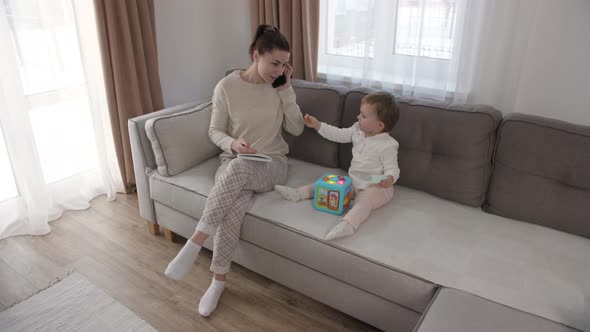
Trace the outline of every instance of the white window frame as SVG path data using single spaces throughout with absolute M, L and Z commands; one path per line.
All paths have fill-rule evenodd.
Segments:
M 362 78 L 363 68 L 367 62 L 371 65 L 387 69 L 386 63 L 396 63 L 400 67 L 410 71 L 416 57 L 420 58 L 421 72 L 433 72 L 444 66 L 449 66 L 451 60 L 431 57 L 400 54 L 395 53 L 395 39 L 397 27 L 398 1 L 375 1 L 375 12 L 389 12 L 395 18 L 387 22 L 376 20 L 375 58 L 332 55 L 327 53 L 328 29 L 326 25 L 329 20 L 328 4 L 329 0 L 320 1 L 320 13 L 326 15 L 320 18 L 320 30 L 326 34 L 320 34 L 318 56 L 318 78 L 325 81 L 327 77 L 322 64 L 329 63 L 331 68 L 338 68 L 339 74 L 330 74 L 343 84 Z M 398 69 L 391 68 L 392 70 L 379 73 L 379 77 L 373 76 L 370 80 L 396 86 L 403 85 L 414 85 L 413 82 L 404 82 L 403 72 Z M 420 87 L 425 90 L 437 91 L 435 79 L 427 76 L 421 76 L 419 81 L 426 82 L 430 80 L 435 83 Z M 385 58 L 378 56 L 386 54 Z M 394 31 L 393 37 L 389 32 Z

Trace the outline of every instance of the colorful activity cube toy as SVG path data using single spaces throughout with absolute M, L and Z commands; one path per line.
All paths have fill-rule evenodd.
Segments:
M 351 203 L 352 185 L 352 181 L 349 177 L 326 173 L 321 178 L 316 181 L 314 188 L 314 208 L 318 210 L 338 215 L 342 214 L 347 210 Z

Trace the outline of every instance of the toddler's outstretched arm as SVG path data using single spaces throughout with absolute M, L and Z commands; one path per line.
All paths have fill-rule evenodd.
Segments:
M 354 131 L 358 125 L 356 122 L 352 127 L 346 128 L 338 128 L 325 123 L 320 122 L 314 117 L 308 114 L 304 115 L 304 121 L 306 126 L 317 130 L 320 135 L 329 140 L 340 143 L 348 143 L 352 142 L 352 138 Z
M 304 117 L 304 123 L 307 127 L 312 128 L 316 130 L 319 130 L 321 125 L 321 123 L 314 117 L 306 113 Z

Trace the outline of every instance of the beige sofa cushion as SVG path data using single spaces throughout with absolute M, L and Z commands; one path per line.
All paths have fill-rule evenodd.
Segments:
M 173 176 L 193 167 L 201 162 L 210 158 L 220 153 L 220 149 L 214 144 L 210 140 L 207 134 L 211 117 L 212 107 L 212 103 L 210 100 L 199 105 L 192 109 L 183 112 L 150 119 L 146 123 L 146 133 L 151 143 L 154 155 L 158 173 L 163 176 Z

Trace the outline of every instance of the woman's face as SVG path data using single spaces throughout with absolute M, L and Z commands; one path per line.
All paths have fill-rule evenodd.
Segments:
M 286 51 L 278 49 L 274 49 L 270 52 L 267 52 L 261 55 L 256 51 L 254 53 L 254 60 L 257 67 L 258 74 L 263 78 L 266 83 L 271 83 L 277 78 L 283 74 L 286 64 L 289 60 L 290 53 Z

